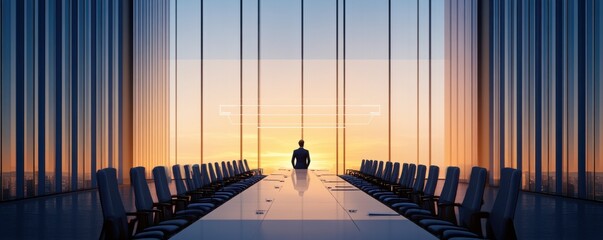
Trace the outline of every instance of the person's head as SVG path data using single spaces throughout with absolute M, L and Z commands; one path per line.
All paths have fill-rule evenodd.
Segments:
M 300 147 L 304 147 L 304 141 L 302 138 L 301 141 L 300 139 L 298 143 Z

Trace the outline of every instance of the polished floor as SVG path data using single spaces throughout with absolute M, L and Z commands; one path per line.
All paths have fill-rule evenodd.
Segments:
M 97 192 L 93 190 L 8 202 L 0 203 L 0 239 L 97 239 L 102 225 L 102 214 Z M 601 239 L 601 231 L 603 231 L 603 203 L 558 197 L 546 195 L 521 192 L 516 212 L 515 224 L 519 239 Z M 124 185 L 120 189 L 126 210 L 134 210 L 133 195 L 129 185 Z M 484 209 L 489 210 L 496 193 L 496 188 L 487 188 Z M 462 200 L 465 184 L 459 188 L 458 200 Z M 155 186 L 150 186 L 152 190 Z

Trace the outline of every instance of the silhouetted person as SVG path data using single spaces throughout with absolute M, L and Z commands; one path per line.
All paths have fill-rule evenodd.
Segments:
M 293 164 L 294 169 L 307 169 L 310 163 L 310 158 L 309 151 L 303 148 L 304 146 L 304 141 L 303 139 L 298 142 L 300 148 L 297 149 L 293 151 L 293 155 L 291 160 L 292 166 Z

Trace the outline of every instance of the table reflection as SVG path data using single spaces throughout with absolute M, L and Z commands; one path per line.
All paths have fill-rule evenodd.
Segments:
M 295 169 L 291 171 L 291 179 L 295 190 L 298 191 L 298 196 L 303 197 L 304 192 L 309 189 L 310 180 L 307 169 Z

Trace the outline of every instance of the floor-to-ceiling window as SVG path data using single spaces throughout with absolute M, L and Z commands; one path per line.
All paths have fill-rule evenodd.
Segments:
M 444 0 L 425 1 L 303 0 L 205 0 L 201 1 L 173 0 L 170 4 L 170 25 L 169 108 L 170 164 L 191 164 L 246 158 L 252 167 L 260 167 L 269 172 L 282 167 L 290 167 L 291 153 L 300 139 L 304 139 L 312 157 L 312 167 L 344 172 L 344 168 L 357 168 L 363 158 L 446 166 L 444 155 L 444 39 Z
M 130 95 L 123 92 L 123 86 L 130 80 L 124 73 L 130 66 L 122 59 L 124 46 L 129 47 L 130 42 L 122 30 L 130 24 L 127 18 L 130 7 L 127 1 L 28 0 L 1 0 L 0 5 L 1 33 L 0 42 L 1 129 L 0 140 L 1 201 L 91 188 L 96 186 L 94 173 L 100 168 L 111 167 L 117 168 L 122 180 L 123 146 L 123 98 Z
M 492 184 L 497 182 L 501 168 L 508 167 L 520 169 L 523 175 L 522 188 L 529 191 L 549 193 L 573 197 L 601 200 L 603 195 L 603 185 L 600 174 L 603 162 L 600 151 L 601 143 L 601 83 L 601 25 L 603 21 L 600 13 L 603 7 L 600 1 L 536 1 L 502 0 L 477 2 L 460 0 L 447 3 L 447 18 L 451 26 L 447 36 L 447 58 L 450 68 L 447 72 L 447 93 L 451 100 L 446 117 L 450 133 L 447 143 L 451 165 L 471 160 L 459 152 L 459 140 L 471 136 L 479 141 L 468 148 L 477 148 L 479 159 L 474 163 L 488 168 Z M 480 100 L 471 102 L 479 107 L 468 112 L 462 98 L 468 94 Z M 462 129 L 463 115 L 477 115 L 479 121 Z M 479 74 L 479 79 L 467 78 L 473 74 Z M 480 91 L 475 90 L 467 81 Z M 478 132 L 479 136 L 470 134 Z
M 148 167 L 147 176 L 151 176 L 151 169 L 155 166 L 168 166 L 170 153 L 170 125 L 173 121 L 170 117 L 170 101 L 173 96 L 170 90 L 175 86 L 170 86 L 169 77 L 174 73 L 170 68 L 170 32 L 171 28 L 170 24 L 170 1 L 141 1 L 133 1 L 132 34 L 133 38 L 132 59 L 133 63 L 132 104 L 132 119 L 133 123 L 132 130 L 133 144 L 132 149 L 133 155 L 132 162 L 133 166 L 144 166 Z M 187 124 L 192 128 L 197 125 Z M 193 112 L 195 108 L 188 111 Z

